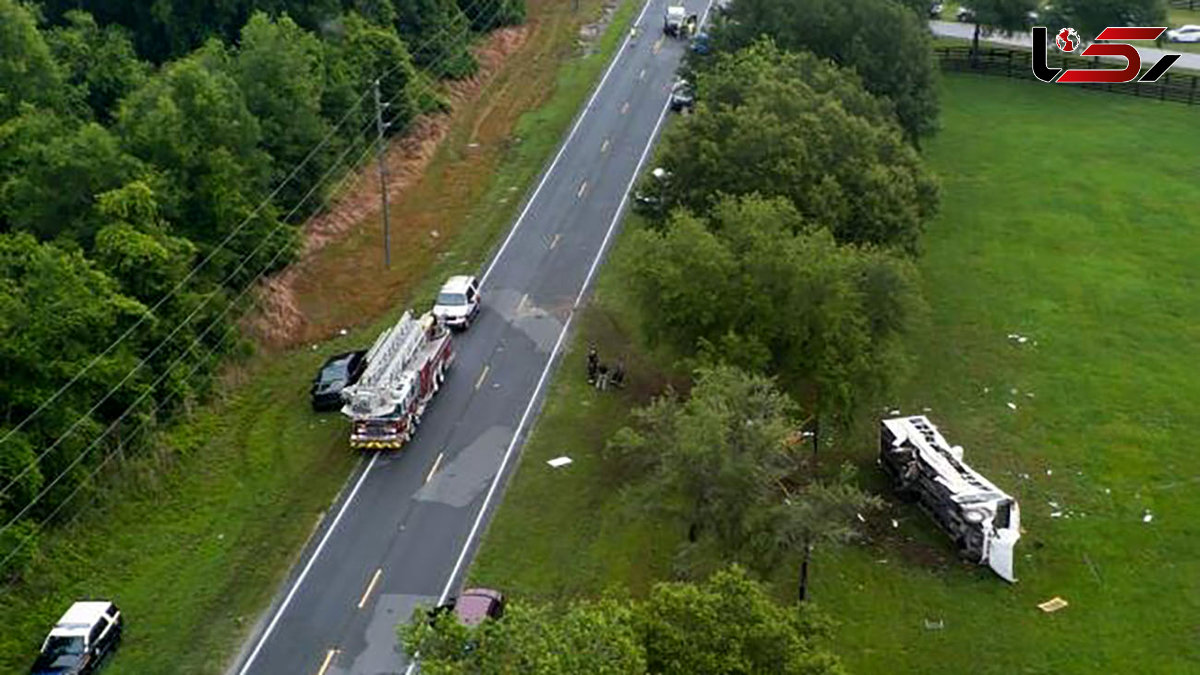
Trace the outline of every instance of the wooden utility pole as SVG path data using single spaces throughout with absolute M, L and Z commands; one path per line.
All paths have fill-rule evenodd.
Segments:
M 379 148 L 378 153 L 378 166 L 381 192 L 385 263 L 385 267 L 390 268 L 390 244 L 389 207 L 385 158 L 386 143 L 384 137 L 384 131 L 387 125 L 383 122 L 383 110 L 385 106 L 381 101 L 380 82 L 377 78 L 374 82 L 374 93 L 376 112 L 377 131 Z

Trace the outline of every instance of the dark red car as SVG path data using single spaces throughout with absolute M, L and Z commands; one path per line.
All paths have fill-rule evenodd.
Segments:
M 505 603 L 504 595 L 499 591 L 488 589 L 476 588 L 464 590 L 457 598 L 451 598 L 445 603 L 434 610 L 431 617 L 435 617 L 445 612 L 452 611 L 459 622 L 467 626 L 476 626 L 486 619 L 498 619 L 503 616 Z

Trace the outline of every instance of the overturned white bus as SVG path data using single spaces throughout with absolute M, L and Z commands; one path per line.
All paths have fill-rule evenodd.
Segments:
M 963 462 L 963 447 L 949 445 L 930 420 L 924 415 L 886 419 L 881 422 L 880 441 L 880 461 L 900 497 L 915 501 L 955 540 L 960 556 L 973 562 L 987 565 L 1008 582 L 1015 582 L 1013 567 L 1014 547 L 1020 536 L 1020 520 L 1017 502 Z

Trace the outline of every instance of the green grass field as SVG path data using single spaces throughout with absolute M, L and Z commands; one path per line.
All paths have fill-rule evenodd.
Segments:
M 270 358 L 258 354 L 239 366 L 224 394 L 161 439 L 161 462 L 145 458 L 132 463 L 127 472 L 143 477 L 93 506 L 72 526 L 51 533 L 27 581 L 0 589 L 0 673 L 26 672 L 47 630 L 72 601 L 86 595 L 116 599 L 129 620 L 122 649 L 105 672 L 117 675 L 220 673 L 268 601 L 359 458 L 345 447 L 346 425 L 337 413 L 315 416 L 308 410 L 307 383 L 325 356 L 366 344 L 408 304 L 426 304 L 447 273 L 475 268 L 498 241 L 519 205 L 511 189 L 530 185 L 557 146 L 623 35 L 621 28 L 636 6 L 624 2 L 592 57 L 572 59 L 577 29 L 544 29 L 542 38 L 565 44 L 555 57 L 542 59 L 538 67 L 558 71 L 557 84 L 544 104 L 522 116 L 512 134 L 522 141 L 511 146 L 472 215 L 442 259 L 422 275 L 422 282 L 395 299 L 395 312 L 336 340 Z M 457 133 L 458 142 L 465 147 L 471 134 Z M 445 146 L 443 152 L 462 153 L 462 148 Z M 596 10 L 599 3 L 585 3 L 585 9 Z
M 1192 673 L 1200 671 L 1200 550 L 1196 535 L 1200 512 L 1200 460 L 1191 443 L 1200 427 L 1200 378 L 1194 365 L 1200 355 L 1200 222 L 1193 210 L 1200 197 L 1200 114 L 1188 107 L 1019 81 L 963 75 L 944 78 L 942 131 L 924 150 L 943 181 L 943 212 L 929 227 L 922 264 L 933 320 L 910 344 L 920 369 L 894 403 L 909 413 L 928 412 L 973 464 L 1020 500 L 1026 532 L 1017 549 L 1018 584 L 1010 586 L 986 570 L 955 562 L 949 545 L 928 519 L 910 507 L 892 506 L 872 520 L 867 544 L 818 554 L 813 571 L 813 598 L 842 622 L 833 646 L 854 673 Z M 583 325 L 471 574 L 474 581 L 511 590 L 517 597 L 558 598 L 623 586 L 637 592 L 670 572 L 671 552 L 681 533 L 622 515 L 597 453 L 640 395 L 604 396 L 582 386 L 582 341 L 617 339 L 624 347 L 633 322 L 622 308 L 619 273 L 624 238 L 598 283 L 599 311 Z M 881 488 L 868 429 L 852 450 L 868 485 Z M 1035 605 L 1057 595 L 1071 604 L 1055 614 L 1044 614 Z M 576 463 L 554 471 L 543 460 L 568 453 Z M 779 597 L 790 597 L 792 570 L 780 570 Z M 1028 337 L 1025 345 L 1008 340 L 1010 332 Z

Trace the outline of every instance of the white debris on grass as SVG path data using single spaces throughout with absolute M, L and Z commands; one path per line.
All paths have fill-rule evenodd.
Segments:
M 891 523 L 894 529 L 898 528 L 899 524 L 897 520 L 895 519 L 891 519 Z
M 1052 518 L 1058 518 L 1063 516 L 1063 513 L 1060 511 L 1055 511 L 1050 514 Z
M 1142 521 L 1145 523 L 1150 523 L 1153 519 L 1153 514 L 1151 514 L 1148 510 L 1143 516 Z
M 861 513 L 856 513 L 856 517 L 860 522 L 864 523 L 867 521 Z
M 572 459 L 566 456 L 561 456 L 547 461 L 547 464 L 554 468 L 558 468 L 572 463 L 574 461 Z
M 936 623 L 926 619 L 924 621 L 924 627 L 928 630 L 940 630 L 944 628 L 944 621 L 940 618 Z
M 339 330 L 339 334 L 340 336 L 344 336 L 348 334 L 348 330 L 345 328 L 343 328 Z
M 1046 471 L 1046 475 L 1049 476 L 1053 474 L 1052 469 L 1047 469 Z
M 1011 410 L 1017 410 L 1017 408 L 1016 404 L 1012 402 L 1008 402 L 1007 405 Z

